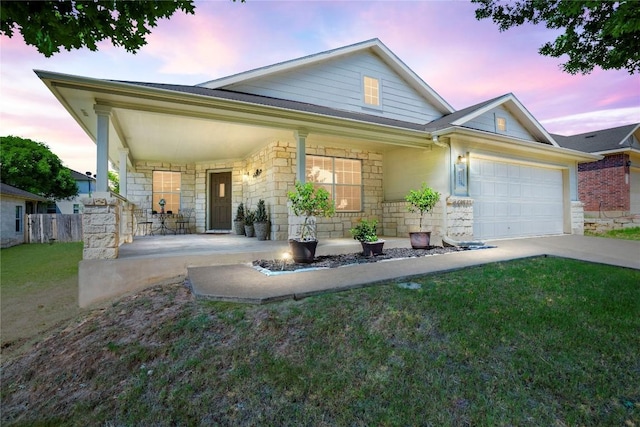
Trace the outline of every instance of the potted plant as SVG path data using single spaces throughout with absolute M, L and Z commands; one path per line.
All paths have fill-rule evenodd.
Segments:
M 409 203 L 408 210 L 413 213 L 419 212 L 420 216 L 420 232 L 409 232 L 412 248 L 417 249 L 424 249 L 429 248 L 431 231 L 427 232 L 423 231 L 422 224 L 423 217 L 425 213 L 430 213 L 434 208 L 440 198 L 440 194 L 431 188 L 425 183 L 422 183 L 420 190 L 412 190 L 405 196 L 405 200 Z
M 237 235 L 244 235 L 245 233 L 244 225 L 245 215 L 244 206 L 242 202 L 238 205 L 236 215 L 234 221 L 234 230 Z
M 244 228 L 245 232 L 244 234 L 248 237 L 254 237 L 255 235 L 254 225 L 255 217 L 255 212 L 249 209 L 246 209 L 244 221 Z
M 312 182 L 302 183 L 296 180 L 295 187 L 295 191 L 289 191 L 287 195 L 290 202 L 293 213 L 297 216 L 301 216 L 305 219 L 300 230 L 300 234 L 299 238 L 289 240 L 292 256 L 295 262 L 306 263 L 312 262 L 315 257 L 315 253 L 318 241 L 317 238 L 315 218 L 318 216 L 329 217 L 333 216 L 335 212 L 335 206 L 329 192 L 325 189 L 321 187 L 315 187 Z
M 384 240 L 380 240 L 377 235 L 377 220 L 374 219 L 369 221 L 363 218 L 356 226 L 350 229 L 350 232 L 354 239 L 360 241 L 363 249 L 363 255 L 365 256 L 378 255 L 382 253 L 382 249 L 384 244 Z
M 265 202 L 263 199 L 259 199 L 256 210 L 255 214 L 255 218 L 254 225 L 255 234 L 258 240 L 266 240 L 268 233 L 269 224 L 268 219 Z

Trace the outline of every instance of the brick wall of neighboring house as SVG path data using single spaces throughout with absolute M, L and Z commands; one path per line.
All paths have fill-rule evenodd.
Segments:
M 580 201 L 584 203 L 584 211 L 628 211 L 630 208 L 630 184 L 625 181 L 626 164 L 628 160 L 628 155 L 624 154 L 614 154 L 596 162 L 580 164 L 578 170 L 578 188 Z

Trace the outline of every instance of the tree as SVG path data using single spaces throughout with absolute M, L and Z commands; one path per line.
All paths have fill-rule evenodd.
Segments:
M 117 0 L 88 1 L 84 0 L 62 1 L 13 1 L 1 0 L 0 5 L 0 33 L 11 37 L 17 29 L 27 44 L 35 46 L 39 52 L 48 57 L 60 51 L 61 46 L 67 50 L 78 49 L 85 46 L 93 51 L 97 50 L 97 43 L 109 38 L 114 46 L 121 46 L 130 52 L 135 52 L 147 43 L 145 38 L 150 32 L 150 28 L 156 27 L 158 19 L 169 17 L 178 10 L 193 14 L 195 7 L 192 0 L 176 0 L 172 1 L 150 0 L 123 1 Z
M 107 175 L 108 181 L 108 185 L 110 190 L 115 193 L 119 193 L 119 175 L 116 171 L 108 170 Z
M 54 199 L 65 199 L 75 197 L 78 193 L 78 189 L 69 169 L 63 166 L 61 161 L 45 144 L 28 139 L 12 136 L 0 137 L 0 181 L 7 184 L 44 197 Z
M 626 69 L 631 75 L 640 71 L 640 2 L 636 0 L 606 1 L 578 0 L 471 0 L 481 6 L 475 12 L 477 20 L 491 18 L 501 31 L 530 22 L 534 24 L 546 23 L 548 29 L 563 29 L 564 33 L 559 36 L 552 42 L 547 42 L 539 49 L 539 53 L 546 56 L 559 57 L 566 54 L 570 58 L 562 66 L 563 70 L 571 74 L 588 74 L 597 66 L 603 69 Z

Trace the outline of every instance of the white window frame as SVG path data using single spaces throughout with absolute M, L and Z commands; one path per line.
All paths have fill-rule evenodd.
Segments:
M 375 75 L 369 74 L 362 74 L 361 83 L 362 81 L 362 98 L 363 106 L 368 107 L 366 108 L 381 109 L 382 107 L 382 82 L 381 78 Z M 377 93 L 376 95 L 377 103 L 371 103 L 367 101 L 370 95 L 367 94 L 368 90 L 368 86 L 367 82 L 369 79 L 377 83 Z
M 329 159 L 331 162 L 331 183 L 314 181 L 310 175 L 307 175 L 307 181 L 325 187 L 329 187 L 332 198 L 336 207 L 336 212 L 345 213 L 362 212 L 364 205 L 364 189 L 363 168 L 363 160 L 350 158 L 329 156 L 311 155 L 306 155 L 306 164 L 309 165 L 313 163 L 310 159 L 314 157 L 317 158 Z M 344 184 L 336 183 L 336 160 L 341 160 L 353 162 L 359 164 L 360 174 L 360 184 Z M 360 191 L 360 205 L 358 209 L 340 209 L 339 201 L 336 200 L 337 194 L 336 190 L 339 186 L 344 188 L 349 187 L 355 188 L 356 186 Z
M 17 205 L 15 207 L 15 212 L 16 228 L 15 232 L 18 233 L 22 233 L 24 230 L 24 223 L 23 206 Z
M 507 131 L 507 118 L 503 116 L 500 116 L 496 115 L 495 120 L 495 124 L 496 132 L 506 133 Z
M 152 174 L 152 211 L 156 211 L 160 212 L 161 208 L 158 203 L 161 198 L 167 199 L 167 197 L 162 195 L 177 195 L 177 204 L 175 201 L 173 204 L 168 201 L 164 208 L 165 212 L 170 211 L 177 214 L 181 207 L 181 196 L 182 176 L 181 172 L 158 170 L 154 170 Z M 179 188 L 172 191 L 167 191 L 157 190 L 155 186 L 155 177 L 156 173 L 160 173 L 175 174 L 180 177 L 180 181 Z M 160 197 L 156 197 L 156 195 L 160 195 Z

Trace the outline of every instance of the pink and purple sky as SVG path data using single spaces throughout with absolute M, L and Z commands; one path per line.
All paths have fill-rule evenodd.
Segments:
M 476 6 L 466 1 L 363 2 L 359 1 L 266 1 L 248 0 L 245 4 L 226 1 L 197 1 L 195 15 L 176 14 L 168 20 L 162 20 L 147 39 L 149 43 L 136 54 L 131 54 L 106 42 L 100 43 L 97 53 L 85 49 L 62 53 L 46 58 L 24 43 L 19 33 L 12 38 L 0 36 L 0 135 L 13 135 L 44 142 L 69 167 L 80 172 L 95 171 L 95 144 L 81 129 L 35 74 L 33 68 L 96 78 L 183 84 L 196 84 L 240 72 L 374 38 L 378 38 L 429 85 L 457 110 L 511 91 L 549 132 L 568 135 L 640 122 L 640 76 L 623 71 L 594 70 L 590 75 L 570 75 L 561 71 L 559 65 L 564 60 L 540 56 L 537 49 L 546 41 L 553 40 L 557 33 L 540 26 L 526 25 L 501 33 L 490 20 L 476 21 L 474 12 Z

